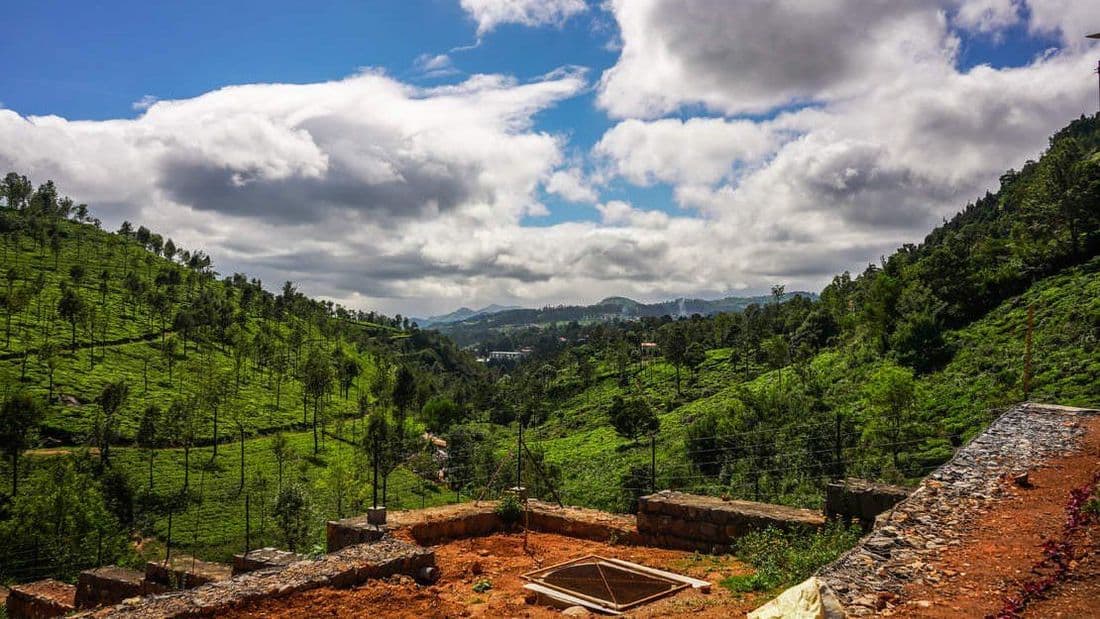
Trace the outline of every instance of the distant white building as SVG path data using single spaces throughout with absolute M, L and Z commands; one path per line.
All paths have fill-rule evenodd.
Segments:
M 490 351 L 488 359 L 491 360 L 518 360 L 525 356 L 530 351 Z

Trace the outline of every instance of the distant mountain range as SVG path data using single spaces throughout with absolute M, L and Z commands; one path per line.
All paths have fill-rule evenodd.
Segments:
M 510 310 L 525 309 L 521 306 L 504 306 L 496 304 L 492 304 L 477 310 L 466 307 L 462 307 L 449 313 L 425 318 L 414 318 L 410 319 L 423 328 L 429 327 L 433 325 L 446 324 L 465 321 L 476 317 Z
M 585 306 L 575 305 L 548 306 L 539 309 L 491 305 L 476 311 L 464 307 L 448 314 L 415 320 L 419 326 L 438 330 L 450 336 L 462 345 L 481 340 L 491 332 L 504 328 L 574 321 L 585 322 L 630 319 L 645 317 L 709 315 L 725 312 L 739 312 L 753 304 L 764 304 L 774 302 L 772 294 L 745 297 L 733 296 L 716 299 L 682 298 L 652 303 L 644 303 L 625 297 L 608 297 L 594 304 Z M 780 300 L 784 301 L 797 296 L 816 298 L 815 294 L 802 291 L 784 293 Z

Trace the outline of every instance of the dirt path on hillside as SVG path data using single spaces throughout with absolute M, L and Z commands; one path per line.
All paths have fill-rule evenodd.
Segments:
M 730 575 L 747 573 L 748 569 L 731 557 L 710 557 L 684 552 L 642 547 L 621 546 L 543 533 L 531 533 L 529 541 L 530 554 L 524 552 L 522 534 L 501 534 L 451 542 L 435 547 L 437 564 L 441 571 L 441 580 L 433 586 L 420 587 L 405 576 L 370 582 L 353 589 L 322 588 L 283 598 L 265 600 L 225 615 L 236 619 L 319 617 L 405 617 L 422 619 L 432 617 L 562 617 L 561 611 L 526 603 L 521 575 L 529 571 L 589 554 L 617 558 L 708 580 L 715 584 L 710 593 L 688 590 L 631 611 L 629 617 L 689 616 L 716 619 L 742 616 L 763 602 L 761 595 L 736 596 L 716 583 Z M 473 587 L 480 580 L 489 581 L 491 588 L 479 593 Z
M 119 346 L 150 341 L 160 338 L 162 334 L 158 331 L 125 338 L 120 338 L 98 342 L 80 342 L 75 345 L 70 344 L 58 346 L 58 352 L 72 352 L 93 347 L 98 348 Z M 41 348 L 33 348 L 23 350 L 0 353 L 0 361 L 16 360 L 27 356 L 36 355 Z M 173 331 L 165 331 L 164 336 L 171 335 Z
M 1100 469 L 1100 419 L 1092 419 L 1087 424 L 1087 431 L 1080 449 L 1070 455 L 1050 460 L 1046 465 L 1028 472 L 1029 487 L 1021 487 L 1008 480 L 1004 482 L 1007 495 L 979 518 L 965 534 L 959 547 L 946 552 L 933 566 L 933 577 L 906 589 L 900 605 L 881 614 L 886 615 L 935 618 L 980 617 L 995 615 L 1002 610 L 1007 596 L 1018 595 L 1024 582 L 1036 577 L 1031 570 L 1043 557 L 1043 541 L 1063 539 L 1067 505 L 1072 490 L 1089 484 Z M 1100 545 L 1100 523 L 1094 520 L 1075 540 L 1080 556 L 1072 563 L 1067 578 L 1059 580 L 1042 600 L 1027 607 L 1023 617 L 1100 617 Z

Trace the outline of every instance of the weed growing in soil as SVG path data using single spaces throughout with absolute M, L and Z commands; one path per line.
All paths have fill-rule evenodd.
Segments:
M 752 532 L 736 540 L 734 546 L 736 557 L 755 567 L 755 572 L 748 575 L 732 576 L 719 583 L 734 592 L 769 591 L 789 586 L 805 579 L 822 566 L 832 561 L 855 544 L 861 536 L 861 531 L 855 527 L 848 528 L 838 523 L 833 523 L 820 530 L 799 530 L 785 531 L 770 527 L 764 530 Z

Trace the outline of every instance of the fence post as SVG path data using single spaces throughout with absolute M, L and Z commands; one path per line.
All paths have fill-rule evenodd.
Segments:
M 172 530 L 173 514 L 174 510 L 170 509 L 168 516 L 168 521 L 166 545 L 165 563 L 167 564 L 170 560 L 170 556 L 172 539 Z
M 656 493 L 656 432 L 652 432 L 651 436 L 651 494 Z
M 516 485 L 517 493 L 522 485 L 522 460 L 523 438 L 523 420 L 521 415 L 519 419 L 517 442 L 517 468 Z
M 245 547 L 244 552 L 246 557 L 250 550 L 250 494 L 246 492 L 245 497 Z

